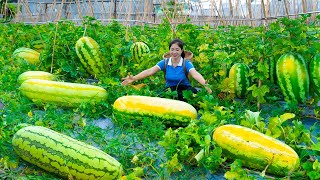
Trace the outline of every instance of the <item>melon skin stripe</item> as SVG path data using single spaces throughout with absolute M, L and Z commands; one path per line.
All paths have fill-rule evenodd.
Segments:
M 15 152 L 23 159 L 28 162 L 36 165 L 45 170 L 66 178 L 71 176 L 76 179 L 120 179 L 123 173 L 122 165 L 115 159 L 106 153 L 92 146 L 65 135 L 44 127 L 38 126 L 27 126 L 16 132 L 13 137 L 12 142 Z
M 150 116 L 154 116 L 159 117 L 164 120 L 165 124 L 177 126 L 187 126 L 191 119 L 197 119 L 197 112 L 195 108 L 191 105 L 185 102 L 176 100 L 157 97 L 139 96 L 132 95 L 130 96 L 124 96 L 120 97 L 114 102 L 113 107 L 114 111 L 118 113 L 123 113 L 129 115 Z
M 243 126 L 229 124 L 221 126 L 216 129 L 213 134 L 213 140 L 222 148 L 224 153 L 228 158 L 234 159 L 240 159 L 245 166 L 255 169 L 264 170 L 267 165 L 271 163 L 267 170 L 268 173 L 279 175 L 287 175 L 291 172 L 295 171 L 299 167 L 300 163 L 299 157 L 295 151 L 291 147 L 280 141 L 276 139 L 263 134 L 259 132 Z
M 72 107 L 76 107 L 83 103 L 90 103 L 88 102 L 96 103 L 104 101 L 107 99 L 108 95 L 105 89 L 101 87 L 91 85 L 75 83 L 53 81 L 37 79 L 30 79 L 23 82 L 19 88 L 21 94 L 27 97 L 36 103 L 53 103 L 61 106 Z

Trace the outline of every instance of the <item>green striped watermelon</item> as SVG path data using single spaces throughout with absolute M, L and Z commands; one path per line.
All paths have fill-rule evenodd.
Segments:
M 239 98 L 243 98 L 246 96 L 247 92 L 247 90 L 250 86 L 249 72 L 249 68 L 246 64 L 242 63 L 235 63 L 231 68 L 229 72 L 229 77 L 234 83 L 234 91 L 237 97 Z
M 17 131 L 13 136 L 12 143 L 15 152 L 23 159 L 28 162 L 36 165 L 45 170 L 56 174 L 67 179 L 83 179 L 87 180 L 106 179 L 106 180 L 113 179 L 120 179 L 122 175 L 122 165 L 115 159 L 106 153 L 90 145 L 89 145 L 65 135 L 44 127 L 38 126 L 27 126 Z
M 33 49 L 39 52 L 41 52 L 44 48 L 45 50 L 46 45 L 44 41 L 40 40 L 35 40 L 30 43 L 32 48 Z
M 86 69 L 88 73 L 92 75 L 97 77 L 105 75 L 107 72 L 107 62 L 105 58 L 104 59 L 100 50 L 100 47 L 97 42 L 93 39 L 89 37 L 81 37 L 76 43 L 76 52 L 81 62 Z
M 286 53 L 281 56 L 277 62 L 276 67 L 276 71 L 278 82 L 279 85 L 284 96 L 285 101 L 290 102 L 297 102 L 295 103 L 302 102 L 302 103 L 306 102 L 309 92 L 309 76 L 307 67 L 306 63 L 304 59 L 300 54 L 294 53 Z
M 135 43 L 131 45 L 130 50 L 133 58 L 136 62 L 140 62 L 143 56 L 144 56 L 149 53 L 150 53 L 150 50 L 148 46 L 143 42 L 135 42 Z
M 13 52 L 13 57 L 16 58 L 21 58 L 28 62 L 28 63 L 32 64 L 36 64 L 40 62 L 40 53 L 32 49 L 24 47 L 21 47 L 17 49 Z
M 316 54 L 312 60 L 311 60 L 309 68 L 310 68 L 310 79 L 314 89 L 315 93 L 319 96 L 320 96 L 320 54 Z

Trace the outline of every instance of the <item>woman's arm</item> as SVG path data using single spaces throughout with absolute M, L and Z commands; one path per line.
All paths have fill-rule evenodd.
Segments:
M 139 80 L 152 75 L 161 70 L 159 68 L 157 65 L 145 70 L 134 76 L 130 75 L 126 76 L 128 77 L 122 78 L 123 82 L 120 84 L 125 85 L 126 85 L 130 84 L 135 81 Z
M 207 82 L 203 77 L 197 70 L 193 68 L 193 70 L 192 68 L 189 72 L 192 77 L 202 85 L 203 85 L 210 95 L 212 92 L 212 90 L 208 86 Z

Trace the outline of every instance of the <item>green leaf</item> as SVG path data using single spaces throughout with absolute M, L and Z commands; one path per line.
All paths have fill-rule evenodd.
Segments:
M 316 151 L 320 151 L 320 142 L 317 143 L 312 145 L 311 144 L 311 149 Z
M 177 172 L 182 170 L 183 166 L 180 162 L 179 164 L 178 155 L 179 154 L 175 154 L 171 159 L 166 162 L 166 167 L 168 170 L 169 174 L 174 173 L 172 172 Z
M 260 113 L 262 112 L 258 111 L 260 112 L 253 112 L 249 110 L 246 110 L 245 115 L 245 119 L 251 123 L 252 124 L 257 124 L 262 120 L 264 119 L 261 117 L 260 118 Z

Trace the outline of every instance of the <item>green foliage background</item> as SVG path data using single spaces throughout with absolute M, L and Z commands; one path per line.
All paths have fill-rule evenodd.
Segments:
M 241 162 L 227 159 L 211 139 L 211 135 L 215 128 L 221 125 L 231 123 L 246 126 L 280 139 L 295 149 L 300 156 L 302 166 L 291 176 L 297 178 L 318 179 L 320 171 L 319 158 L 319 135 L 313 133 L 317 128 L 317 122 L 310 128 L 306 128 L 301 120 L 307 117 L 305 107 L 314 108 L 314 118 L 319 118 L 319 109 L 316 105 L 320 98 L 310 93 L 310 101 L 305 105 L 285 103 L 277 84 L 274 71 L 276 60 L 285 52 L 296 52 L 302 55 L 308 64 L 314 55 L 320 52 L 320 36 L 319 19 L 313 22 L 308 22 L 308 14 L 295 19 L 283 18 L 264 27 L 231 26 L 214 28 L 189 24 L 176 25 L 174 32 L 168 22 L 155 26 L 144 25 L 128 27 L 115 22 L 105 25 L 91 17 L 86 17 L 82 25 L 77 25 L 69 21 L 37 25 L 15 24 L 0 24 L 0 156 L 0 177 L 12 179 L 19 177 L 34 178 L 42 176 L 53 179 L 57 177 L 23 161 L 14 153 L 11 143 L 11 139 L 20 123 L 44 126 L 92 145 L 110 154 L 122 163 L 127 175 L 136 177 L 136 171 L 143 169 L 144 179 L 182 179 L 199 177 L 205 179 L 207 175 L 221 174 L 228 172 L 225 178 L 244 178 L 258 171 L 244 171 Z M 144 117 L 130 117 L 114 115 L 111 104 L 119 97 L 129 94 L 156 96 L 164 86 L 163 74 L 159 73 L 138 82 L 148 84 L 144 89 L 136 90 L 129 86 L 120 86 L 121 79 L 129 73 L 136 74 L 155 65 L 168 50 L 168 43 L 177 36 L 185 42 L 185 49 L 194 52 L 193 63 L 198 71 L 208 80 L 214 94 L 209 95 L 203 90 L 195 96 L 189 93 L 184 94 L 191 104 L 198 107 L 201 118 L 191 123 L 188 127 L 175 129 L 168 128 L 162 125 L 159 119 Z M 105 88 L 109 94 L 108 100 L 95 106 L 84 104 L 76 108 L 63 109 L 52 104 L 37 106 L 20 94 L 17 78 L 20 74 L 29 70 L 40 70 L 50 72 L 56 75 L 59 81 L 89 83 Z M 98 80 L 88 74 L 76 55 L 75 42 L 83 36 L 88 36 L 96 40 L 104 57 L 111 67 L 105 76 Z M 231 89 L 231 83 L 228 79 L 228 71 L 233 63 L 242 62 L 249 66 L 252 86 L 246 99 L 236 99 Z M 12 52 L 19 47 L 26 47 L 38 50 L 41 54 L 41 64 L 35 66 L 12 58 Z M 149 47 L 151 52 L 139 63 L 133 61 L 129 49 L 132 43 L 143 40 Z M 96 125 L 106 118 L 110 118 L 114 124 L 103 128 Z M 205 152 L 203 160 L 197 161 L 193 158 L 204 148 Z M 294 118 L 282 118 L 285 113 L 295 113 Z M 175 96 L 175 92 L 167 92 L 165 96 L 170 97 Z M 252 117 L 251 111 L 262 113 L 257 116 Z M 258 102 L 263 104 L 262 109 L 256 107 Z M 196 82 L 192 81 L 193 86 L 200 87 Z M 265 178 L 272 177 L 257 173 Z M 257 86 L 260 79 L 263 86 Z

